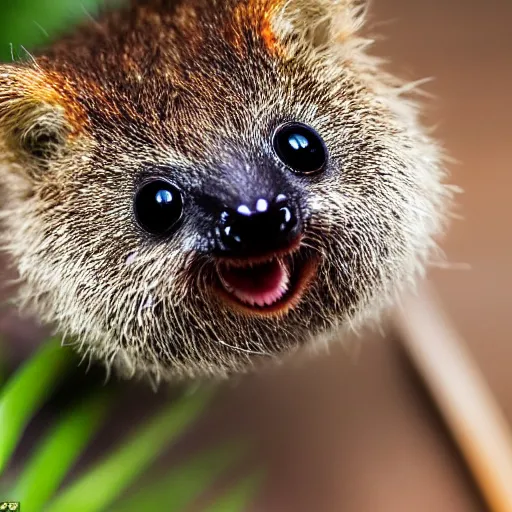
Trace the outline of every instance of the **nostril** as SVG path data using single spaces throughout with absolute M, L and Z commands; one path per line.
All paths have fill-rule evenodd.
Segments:
M 288 234 L 294 229 L 297 224 L 298 219 L 295 213 L 287 206 L 282 206 L 279 210 L 279 214 L 281 218 L 280 220 L 279 231 L 284 234 Z
M 242 237 L 240 231 L 240 227 L 237 223 L 232 220 L 230 216 L 224 215 L 223 225 L 220 226 L 220 238 L 223 245 L 225 247 L 228 249 L 237 249 L 241 247 L 243 242 Z

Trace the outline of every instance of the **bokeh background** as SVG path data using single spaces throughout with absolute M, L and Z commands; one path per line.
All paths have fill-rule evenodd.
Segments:
M 393 338 L 368 335 L 355 351 L 335 344 L 328 354 L 320 354 L 310 361 L 295 361 L 263 375 L 243 379 L 228 386 L 217 405 L 183 448 L 237 432 L 252 437 L 270 476 L 254 509 L 269 512 L 335 511 L 354 512 L 469 512 L 486 510 L 440 419 Z M 512 422 L 512 203 L 512 1 L 506 0 L 375 0 L 367 32 L 378 35 L 374 52 L 391 59 L 391 68 L 410 80 L 431 76 L 435 80 L 424 88 L 434 96 L 425 101 L 428 122 L 437 126 L 436 134 L 454 160 L 451 181 L 465 189 L 459 199 L 461 220 L 455 220 L 443 245 L 451 266 L 430 273 L 448 312 L 483 371 L 508 419 Z M 58 23 L 51 13 L 63 0 L 0 0 L 0 58 L 10 59 L 9 41 L 14 43 L 15 54 L 19 54 L 19 46 L 45 42 Z M 34 348 L 39 333 L 32 324 L 14 319 L 9 311 L 1 310 L 0 330 L 5 340 L 0 348 L 14 367 Z M 94 11 L 95 0 L 82 0 L 67 7 L 67 24 Z M 146 400 L 144 389 L 134 399 Z

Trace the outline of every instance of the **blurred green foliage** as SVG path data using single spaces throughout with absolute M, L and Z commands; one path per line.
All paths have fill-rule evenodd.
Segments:
M 204 391 L 186 396 L 168 405 L 142 425 L 138 425 L 131 436 L 121 440 L 117 448 L 62 489 L 62 482 L 107 418 L 110 406 L 116 399 L 110 392 L 93 390 L 74 410 L 62 411 L 62 417 L 48 429 L 25 464 L 16 473 L 15 480 L 2 478 L 15 450 L 22 440 L 26 427 L 68 372 L 76 370 L 76 359 L 72 351 L 60 346 L 59 340 L 50 340 L 12 376 L 5 383 L 0 378 L 0 495 L 0 499 L 21 500 L 23 511 L 102 512 L 141 510 L 174 512 L 183 511 L 227 469 L 238 461 L 243 451 L 239 446 L 222 446 L 196 456 L 149 486 L 127 495 L 130 489 L 165 449 L 174 443 L 209 403 L 209 393 Z M 41 45 L 45 45 L 83 19 L 95 17 L 107 0 L 0 0 L 0 62 L 27 58 L 30 52 Z M 208 509 L 217 512 L 239 512 L 245 509 L 258 487 L 260 474 L 241 480 Z M 119 3 L 124 0 L 110 0 L 108 4 Z
M 104 0 L 0 0 L 0 61 L 11 61 L 13 57 L 24 57 L 25 49 L 29 51 L 40 45 L 48 44 L 52 39 L 84 18 L 97 15 L 100 6 L 104 4 Z
M 94 390 L 82 399 L 74 409 L 63 410 L 60 418 L 48 428 L 25 463 L 8 482 L 0 479 L 0 499 L 20 501 L 25 512 L 124 512 L 139 510 L 175 512 L 183 512 L 228 469 L 239 461 L 244 452 L 243 445 L 230 443 L 199 454 L 133 493 L 129 493 L 131 486 L 140 479 L 167 448 L 173 445 L 209 404 L 211 391 L 203 390 L 186 395 L 168 404 L 142 424 L 135 425 L 132 434 L 120 440 L 116 448 L 104 454 L 102 458 L 62 489 L 65 478 L 104 423 L 118 396 L 112 389 Z M 60 346 L 59 340 L 50 340 L 0 387 L 0 477 L 6 468 L 15 449 L 22 440 L 26 426 L 50 396 L 62 378 L 76 368 L 77 358 L 71 350 Z M 251 500 L 259 484 L 259 474 L 242 479 L 208 509 L 217 512 L 241 512 Z

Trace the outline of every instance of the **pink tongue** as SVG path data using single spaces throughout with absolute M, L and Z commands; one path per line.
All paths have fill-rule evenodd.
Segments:
M 218 270 L 220 279 L 225 289 L 230 293 L 234 295 L 240 300 L 250 305 L 255 305 L 262 306 L 271 305 L 281 299 L 288 289 L 288 272 L 286 266 L 278 260 L 273 261 L 251 267 L 233 267 L 219 266 Z

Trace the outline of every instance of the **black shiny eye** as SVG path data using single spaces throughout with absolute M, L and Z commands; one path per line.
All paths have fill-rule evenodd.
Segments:
M 183 203 L 181 193 L 179 189 L 165 180 L 155 180 L 144 183 L 136 193 L 134 203 L 134 211 L 138 224 L 146 231 L 155 235 L 162 235 L 169 232 L 181 218 L 183 211 Z
M 327 150 L 324 142 L 318 133 L 313 129 L 306 125 L 298 123 L 289 123 L 278 128 L 274 135 L 273 144 L 276 152 L 281 161 L 295 172 L 302 174 L 311 174 L 323 171 L 327 163 Z

